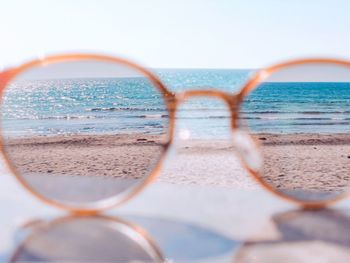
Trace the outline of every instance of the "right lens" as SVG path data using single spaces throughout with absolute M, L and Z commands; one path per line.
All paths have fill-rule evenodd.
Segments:
M 27 186 L 43 197 L 61 204 L 77 207 L 91 207 L 102 201 L 124 194 L 141 185 L 150 175 L 164 153 L 168 139 L 168 122 L 169 118 L 165 91 L 147 75 L 138 69 L 123 63 L 95 60 L 81 60 L 40 65 L 29 69 L 19 74 L 9 83 L 4 91 L 1 106 L 3 139 L 5 152 L 14 170 Z
M 248 126 L 255 139 L 260 142 L 264 160 L 263 168 L 259 172 L 259 176 L 275 190 L 285 196 L 302 201 L 325 201 L 336 198 L 348 191 L 350 184 L 350 67 L 347 63 L 326 62 L 309 62 L 280 67 L 256 87 L 245 99 L 241 107 L 240 118 L 241 126 Z

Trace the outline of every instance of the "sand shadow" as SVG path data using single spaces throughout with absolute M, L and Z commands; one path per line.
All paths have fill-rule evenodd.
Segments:
M 146 228 L 160 246 L 162 250 L 167 257 L 175 262 L 182 262 L 202 260 L 210 260 L 227 254 L 231 254 L 233 250 L 237 249 L 241 243 L 240 241 L 232 239 L 208 228 L 191 223 L 165 219 L 159 219 L 143 217 L 137 217 L 133 216 L 127 218 Z
M 214 258 L 230 252 L 237 246 L 237 242 L 205 228 L 189 223 L 162 219 L 134 216 L 127 216 L 127 220 L 112 216 L 67 216 L 47 221 L 43 220 L 24 230 L 19 230 L 25 233 L 12 254 L 11 262 L 35 262 L 39 261 L 52 262 L 72 261 L 77 262 L 95 261 L 100 262 L 163 262 L 167 259 L 176 262 L 181 262 Z
M 347 262 L 350 255 L 350 210 L 323 209 L 318 211 L 296 210 L 277 214 L 271 218 L 271 225 L 265 228 L 262 232 L 247 240 L 237 252 L 233 262 Z

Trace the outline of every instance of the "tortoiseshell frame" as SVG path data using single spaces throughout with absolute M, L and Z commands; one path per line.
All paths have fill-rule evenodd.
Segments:
M 0 94 L 1 98 L 6 87 L 14 78 L 23 72 L 34 67 L 44 66 L 49 64 L 62 62 L 91 60 L 116 63 L 132 68 L 147 77 L 162 94 L 169 113 L 169 124 L 167 142 L 164 147 L 164 151 L 152 172 L 141 184 L 126 193 L 122 193 L 114 198 L 98 202 L 93 205 L 72 206 L 49 199 L 43 196 L 30 187 L 16 170 L 12 163 L 3 146 L 3 136 L 0 137 L 1 151 L 10 170 L 25 188 L 40 199 L 45 202 L 60 208 L 79 214 L 89 214 L 104 210 L 122 204 L 136 195 L 146 186 L 154 180 L 159 173 L 167 152 L 173 140 L 174 134 L 176 109 L 184 102 L 191 97 L 212 97 L 221 99 L 225 102 L 229 109 L 231 114 L 231 127 L 233 131 L 239 129 L 238 119 L 239 113 L 239 106 L 250 92 L 258 86 L 260 82 L 266 79 L 273 73 L 286 67 L 305 64 L 318 63 L 336 64 L 350 68 L 350 62 L 336 59 L 304 59 L 291 61 L 273 66 L 257 71 L 248 81 L 238 93 L 230 93 L 214 89 L 196 90 L 189 90 L 179 93 L 170 92 L 157 76 L 148 70 L 130 61 L 115 57 L 103 55 L 87 54 L 69 54 L 61 55 L 51 56 L 29 62 L 17 67 L 6 70 L 0 73 Z M 333 199 L 322 201 L 307 201 L 296 199 L 284 194 L 269 184 L 255 171 L 248 166 L 242 158 L 243 165 L 252 177 L 266 189 L 277 196 L 297 204 L 302 207 L 308 209 L 320 209 L 346 197 L 349 193 L 342 194 Z M 257 152 L 259 149 L 259 143 L 255 141 L 255 145 Z

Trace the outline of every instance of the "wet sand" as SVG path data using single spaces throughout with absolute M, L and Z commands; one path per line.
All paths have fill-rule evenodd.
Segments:
M 70 136 L 59 136 L 13 139 L 8 141 L 6 148 L 11 158 L 20 172 L 32 174 L 117 177 L 124 179 L 139 179 L 148 174 L 160 156 L 164 148 L 162 142 L 153 135 L 74 135 Z M 270 134 L 258 134 L 253 136 L 260 145 L 264 160 L 264 165 L 261 175 L 266 180 L 280 189 L 296 190 L 305 188 L 317 191 L 341 191 L 348 187 L 350 179 L 350 135 L 344 134 L 331 135 L 305 134 L 276 135 Z M 159 180 L 176 184 L 186 184 L 213 185 L 234 188 L 255 187 L 256 185 L 249 177 L 241 165 L 233 148 L 227 141 L 217 140 L 192 140 L 183 142 L 175 147 L 177 154 L 169 159 Z

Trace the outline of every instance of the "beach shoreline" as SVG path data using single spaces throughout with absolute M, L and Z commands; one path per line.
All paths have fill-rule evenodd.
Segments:
M 125 179 L 141 179 L 148 175 L 161 156 L 164 150 L 164 138 L 160 140 L 159 135 L 139 134 L 121 135 L 73 135 L 41 136 L 28 138 L 17 138 L 6 141 L 5 149 L 20 173 L 56 175 L 95 176 L 113 177 Z M 350 169 L 350 134 L 278 134 L 260 133 L 252 135 L 258 145 L 264 159 L 263 171 L 261 175 L 265 180 L 277 188 L 293 190 L 305 187 L 311 190 L 320 191 L 344 191 L 349 185 L 350 177 L 347 173 Z M 242 165 L 235 149 L 228 140 L 193 139 L 186 141 L 182 141 L 174 146 L 176 154 L 167 160 L 159 180 L 175 184 L 200 184 L 234 188 L 255 187 L 255 183 L 250 179 Z

